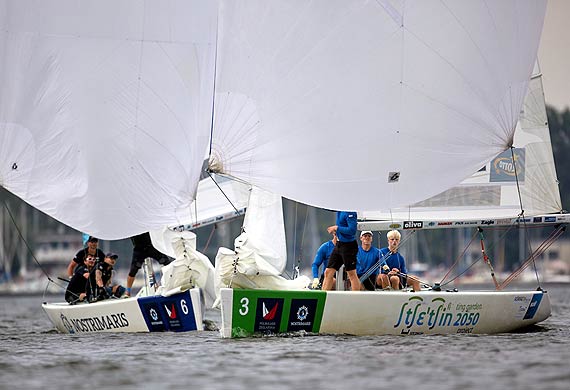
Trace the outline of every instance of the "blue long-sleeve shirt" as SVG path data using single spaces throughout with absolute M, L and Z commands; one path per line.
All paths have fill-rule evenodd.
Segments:
M 353 211 L 337 211 L 336 221 L 337 229 L 337 236 L 339 241 L 344 242 L 351 242 L 356 240 L 357 220 L 357 213 Z
M 377 247 L 372 247 L 366 252 L 360 245 L 358 249 L 356 270 L 358 276 L 365 274 L 373 265 L 377 263 L 380 258 L 380 251 Z M 378 275 L 379 270 L 377 269 L 370 275 Z
M 388 266 L 389 270 L 382 269 L 382 273 L 386 274 L 394 268 L 398 268 L 401 273 L 405 274 L 409 273 L 407 271 L 404 257 L 398 252 L 390 254 L 390 249 L 386 247 L 380 249 L 380 255 L 384 260 Z
M 316 255 L 312 264 L 312 268 L 313 278 L 319 278 L 319 267 L 323 264 L 323 273 L 326 268 L 328 264 L 328 260 L 334 248 L 334 245 L 331 239 L 321 245 L 317 251 Z

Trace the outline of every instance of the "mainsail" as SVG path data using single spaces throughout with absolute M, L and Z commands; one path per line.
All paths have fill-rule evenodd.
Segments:
M 204 158 L 211 146 L 213 162 L 222 173 L 296 201 L 328 209 L 378 210 L 417 203 L 452 187 L 510 146 L 535 60 L 547 1 L 524 0 L 451 2 L 410 0 L 406 1 L 322 0 L 301 2 L 252 0 L 229 0 L 104 2 L 92 0 L 62 1 L 0 0 L 0 184 L 38 209 L 72 227 L 106 239 L 118 239 L 149 230 L 188 222 Z

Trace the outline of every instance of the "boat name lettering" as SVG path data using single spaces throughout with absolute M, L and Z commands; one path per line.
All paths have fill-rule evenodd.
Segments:
M 424 332 L 412 331 L 411 331 L 408 329 L 402 329 L 401 332 L 401 334 L 410 335 L 420 335 L 424 334 Z
M 478 323 L 483 305 L 479 303 L 468 304 L 458 303 L 453 307 L 452 303 L 447 303 L 444 298 L 434 298 L 428 303 L 418 296 L 413 296 L 406 302 L 401 307 L 399 315 L 394 327 L 404 326 L 408 329 L 414 326 L 428 326 L 429 330 L 437 326 L 440 327 L 463 327 L 474 326 Z M 408 334 L 406 331 L 401 334 Z
M 423 228 L 423 221 L 404 221 L 403 224 L 403 229 L 418 229 Z
M 62 314 L 62 320 L 64 325 L 71 333 L 90 332 L 94 332 L 106 330 L 124 328 L 129 326 L 129 322 L 125 313 L 123 312 L 117 314 L 103 315 L 99 317 L 75 318 L 68 319 Z

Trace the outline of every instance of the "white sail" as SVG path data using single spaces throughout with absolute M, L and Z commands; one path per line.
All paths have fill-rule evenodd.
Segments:
M 33 206 L 66 224 L 104 239 L 118 239 L 189 219 L 189 207 L 195 194 L 203 158 L 207 150 L 211 126 L 217 7 L 216 1 L 126 1 L 0 0 L 0 184 Z
M 532 216 L 560 212 L 562 208 L 547 120 L 541 74 L 536 64 L 535 74 L 531 80 L 514 137 L 513 145 L 518 179 L 518 187 L 510 149 L 492 159 L 480 170 L 456 186 L 426 200 L 407 207 L 380 210 L 373 212 L 358 212 L 362 221 L 384 220 L 389 221 L 417 220 L 421 221 L 432 220 L 455 220 L 501 218 L 516 218 L 521 212 L 521 203 L 526 216 Z
M 374 210 L 416 203 L 454 186 L 510 145 L 537 52 L 547 1 L 523 0 L 451 2 L 410 0 L 406 1 L 324 0 L 294 2 L 285 0 L 197 1 L 126 1 L 0 0 L 0 184 L 37 208 L 75 228 L 108 239 L 121 238 L 160 227 L 187 222 L 213 126 L 212 164 L 219 171 L 282 196 L 327 209 Z
M 316 1 L 300 3 L 253 1 L 223 1 L 220 14 L 216 87 L 216 100 L 242 102 L 244 116 L 236 119 L 241 122 L 253 118 L 248 129 L 248 146 L 234 155 L 223 150 L 223 171 L 278 194 L 308 204 L 330 209 L 373 210 L 410 204 L 430 197 L 458 183 L 510 145 L 533 66 L 543 21 L 545 2 L 527 1 L 480 2 L 400 1 Z M 215 122 L 214 133 L 218 130 L 220 122 Z
M 244 229 L 247 234 L 249 245 L 254 244 L 255 251 L 260 255 L 280 274 L 285 270 L 287 259 L 286 245 L 282 201 L 281 197 L 255 187 L 252 189 L 244 223 Z

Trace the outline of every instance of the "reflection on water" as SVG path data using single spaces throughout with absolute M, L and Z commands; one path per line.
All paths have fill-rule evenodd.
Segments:
M 266 337 L 234 340 L 220 339 L 217 332 L 126 334 L 100 334 L 64 335 L 56 333 L 40 306 L 42 297 L 0 297 L 0 388 L 90 388 L 94 386 L 120 388 L 179 388 L 186 387 L 214 389 L 259 389 L 265 387 L 273 389 L 312 388 L 350 389 L 355 388 L 462 388 L 567 389 L 570 382 L 570 285 L 545 286 L 551 295 L 552 317 L 539 326 L 535 326 L 522 332 L 496 335 L 458 335 L 405 337 L 399 336 L 354 337 L 344 336 Z M 209 318 L 216 319 L 217 313 L 209 313 Z

